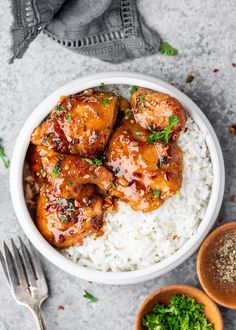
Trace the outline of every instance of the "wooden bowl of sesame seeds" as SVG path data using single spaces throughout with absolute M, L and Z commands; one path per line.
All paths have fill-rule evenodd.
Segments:
M 197 270 L 200 283 L 207 294 L 216 302 L 221 305 L 229 308 L 236 309 L 236 221 L 222 225 L 215 230 L 205 239 L 199 251 L 197 261 Z

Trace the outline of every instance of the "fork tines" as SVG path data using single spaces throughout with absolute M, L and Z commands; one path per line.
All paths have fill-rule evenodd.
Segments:
M 3 240 L 3 247 L 4 253 L 0 252 L 0 260 L 5 274 L 9 284 L 18 301 L 23 301 L 19 298 L 23 297 L 23 291 L 28 291 L 28 293 L 34 293 L 40 290 L 40 294 L 37 293 L 38 296 L 42 298 L 47 296 L 48 290 L 46 281 L 40 262 L 38 254 L 29 240 L 29 248 L 25 245 L 21 238 L 19 237 L 20 248 L 17 248 L 15 242 L 11 239 L 12 250 L 13 254 L 5 242 Z

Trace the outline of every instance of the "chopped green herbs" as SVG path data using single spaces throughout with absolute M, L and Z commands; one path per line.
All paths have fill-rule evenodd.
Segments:
M 5 168 L 9 168 L 10 162 L 7 157 L 5 153 L 5 151 L 2 145 L 1 146 L 2 140 L 1 138 L 0 141 L 0 158 L 2 161 Z
M 100 103 L 103 105 L 109 105 L 111 102 L 111 100 L 106 98 L 102 99 L 101 98 Z
M 138 131 L 134 133 L 139 136 L 140 135 L 142 135 L 142 132 Z
M 75 204 L 73 199 L 69 199 L 67 202 L 70 209 L 74 209 L 75 208 Z
M 163 55 L 172 56 L 176 56 L 178 52 L 177 49 L 173 48 L 170 44 L 166 42 L 162 42 L 160 46 L 159 50 Z
M 132 94 L 137 91 L 138 87 L 136 86 L 132 86 L 129 91 L 130 91 L 130 94 Z
M 72 187 L 73 183 L 72 181 L 67 181 L 67 185 L 70 187 Z
M 52 175 L 54 179 L 58 178 L 61 166 L 62 160 L 61 158 L 60 158 L 57 163 L 54 167 L 52 171 Z
M 127 119 L 129 119 L 131 116 L 131 109 L 125 109 L 124 112 Z
M 103 81 L 100 85 L 101 88 L 104 88 L 105 87 L 105 83 Z
M 138 100 L 141 102 L 145 102 L 146 100 L 144 96 L 139 96 Z
M 182 295 L 175 295 L 171 297 L 169 305 L 157 304 L 151 313 L 145 315 L 142 320 L 142 324 L 149 330 L 159 330 L 163 329 L 170 330 L 213 330 L 213 325 L 207 321 L 204 312 L 204 305 L 198 303 L 192 298 Z
M 91 165 L 95 165 L 99 166 L 102 165 L 102 160 L 98 159 L 94 158 L 96 159 L 82 158 L 83 160 L 87 162 Z
M 160 190 L 153 189 L 152 192 L 153 196 L 156 198 L 158 198 L 160 195 Z
M 64 118 L 68 121 L 71 121 L 72 119 L 73 118 L 69 115 L 68 115 Z
M 65 223 L 69 222 L 68 218 L 65 216 L 61 215 L 60 217 L 60 221 L 64 222 Z
M 92 301 L 92 302 L 96 302 L 97 300 L 97 298 L 85 290 L 84 289 L 85 295 L 84 293 L 83 297 Z
M 179 123 L 179 119 L 177 116 L 173 115 L 169 117 L 168 121 L 168 125 L 164 130 L 156 131 L 150 126 L 148 124 L 147 128 L 154 134 L 148 136 L 147 139 L 150 143 L 155 144 L 157 140 L 159 140 L 163 142 L 165 144 L 167 144 L 169 140 L 169 136 L 172 132 L 172 128 L 177 124 Z
M 54 108 L 55 111 L 58 112 L 63 112 L 67 113 L 68 111 L 68 110 L 64 108 L 64 107 L 60 105 L 56 105 Z

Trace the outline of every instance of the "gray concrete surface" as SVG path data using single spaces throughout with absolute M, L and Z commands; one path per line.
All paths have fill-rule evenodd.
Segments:
M 179 55 L 173 58 L 157 55 L 132 61 L 118 65 L 114 65 L 74 54 L 51 41 L 44 34 L 40 35 L 30 47 L 25 57 L 11 66 L 7 65 L 8 49 L 10 41 L 8 30 L 11 21 L 8 4 L 0 3 L 0 45 L 0 86 L 1 90 L 0 105 L 0 135 L 3 139 L 6 152 L 10 156 L 18 133 L 22 125 L 38 103 L 51 92 L 62 84 L 86 74 L 111 70 L 124 70 L 140 72 L 156 76 L 180 88 L 199 105 L 211 122 L 219 138 L 224 153 L 226 168 L 226 187 L 223 205 L 220 215 L 224 222 L 236 219 L 236 203 L 230 201 L 230 196 L 236 193 L 236 137 L 228 134 L 228 127 L 232 122 L 236 122 L 236 69 L 231 64 L 236 61 L 236 6 L 235 1 L 211 0 L 206 1 L 192 0 L 147 1 L 143 0 L 138 2 L 141 10 L 148 23 L 159 32 L 163 39 L 174 45 L 179 51 Z M 42 261 L 50 285 L 50 298 L 43 304 L 43 314 L 48 330 L 125 330 L 133 328 L 135 314 L 144 297 L 159 287 L 173 283 L 183 283 L 199 286 L 196 274 L 196 254 L 178 268 L 164 276 L 148 282 L 135 285 L 114 287 L 94 284 L 77 279 L 58 269 L 42 257 Z M 15 304 L 6 285 L 2 271 L 0 271 L 0 330 L 31 330 L 35 328 L 33 319 L 26 309 Z M 9 171 L 0 166 L 0 239 L 8 239 L 17 235 L 25 236 L 15 217 L 10 198 L 9 187 Z M 236 311 L 220 308 L 223 314 L 226 330 L 236 329 Z M 91 303 L 82 297 L 85 288 L 99 298 L 96 303 Z M 185 84 L 187 74 L 193 74 L 195 78 L 191 84 Z M 63 305 L 65 310 L 58 310 L 58 305 Z M 215 68 L 220 70 L 216 73 L 212 73 Z M 219 225 L 218 219 L 215 225 Z

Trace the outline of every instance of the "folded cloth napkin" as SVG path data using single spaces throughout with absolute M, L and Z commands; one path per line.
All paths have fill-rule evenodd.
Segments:
M 29 45 L 37 36 L 42 31 L 52 39 L 63 46 L 72 50 L 77 53 L 95 57 L 105 61 L 116 63 L 130 59 L 153 54 L 159 50 L 160 40 L 158 34 L 146 25 L 137 8 L 136 0 L 12 0 L 13 23 L 11 31 L 13 41 L 12 45 L 10 63 L 12 63 L 17 58 L 22 58 Z

